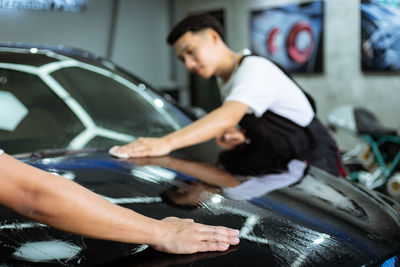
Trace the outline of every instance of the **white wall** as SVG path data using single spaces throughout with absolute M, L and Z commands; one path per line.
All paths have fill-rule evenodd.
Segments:
M 89 50 L 104 56 L 107 48 L 107 42 L 111 13 L 112 1 L 106 0 L 87 0 L 87 9 L 83 12 L 76 13 L 64 12 L 57 12 L 37 10 L 14 10 L 0 9 L 0 42 L 24 42 L 50 44 L 64 44 Z
M 352 104 L 366 106 L 376 114 L 383 124 L 389 126 L 400 127 L 400 75 L 366 75 L 361 72 L 360 53 L 360 19 L 359 0 L 325 0 L 324 41 L 324 73 L 320 75 L 299 75 L 293 76 L 305 89 L 313 95 L 316 100 L 319 111 L 319 116 L 324 122 L 328 111 L 339 105 Z M 175 0 L 176 16 L 175 20 L 179 20 L 189 12 L 213 10 L 223 8 L 225 11 L 227 42 L 230 47 L 237 51 L 249 46 L 249 34 L 248 30 L 249 24 L 248 15 L 250 10 L 266 7 L 270 7 L 302 2 L 302 0 Z M 340 146 L 347 148 L 354 144 L 352 139 L 341 133 L 337 137 Z M 186 79 L 186 75 L 180 75 L 180 79 Z
M 170 27 L 169 22 L 168 0 L 122 0 L 120 4 L 116 28 L 116 32 L 114 48 L 112 56 L 113 61 L 130 70 L 156 87 L 167 87 L 171 83 L 169 78 L 170 70 L 170 51 L 165 40 Z
M 167 87 L 171 85 L 170 76 L 170 51 L 165 41 L 169 28 L 169 13 L 167 0 L 120 0 L 117 12 L 115 35 L 111 60 L 125 68 L 156 87 Z M 87 0 L 87 7 L 85 11 L 77 13 L 30 10 L 10 10 L 0 9 L 0 42 L 23 42 L 49 44 L 63 44 L 85 49 L 103 56 L 107 56 L 108 46 L 112 16 L 113 0 Z

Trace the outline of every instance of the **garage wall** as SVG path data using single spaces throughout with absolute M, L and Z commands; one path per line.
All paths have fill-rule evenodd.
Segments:
M 163 0 L 120 0 L 116 24 L 115 40 L 113 52 L 111 57 L 113 61 L 132 71 L 158 88 L 170 86 L 170 51 L 165 41 L 166 36 L 170 27 L 169 6 L 169 1 Z
M 21 42 L 55 44 L 64 44 L 88 50 L 103 56 L 110 54 L 112 60 L 157 87 L 169 87 L 171 83 L 169 76 L 170 58 L 171 54 L 165 40 L 169 27 L 169 1 L 165 0 L 87 0 L 87 7 L 84 12 L 72 13 L 31 10 L 10 10 L 0 9 L 0 42 Z M 112 25 L 113 6 L 116 2 L 117 5 L 113 43 L 109 43 L 110 36 L 110 29 Z M 113 49 L 108 51 L 109 44 Z
M 400 75 L 390 75 L 374 74 L 366 75 L 361 72 L 360 53 L 360 21 L 359 0 L 325 0 L 324 41 L 324 73 L 319 75 L 294 75 L 295 80 L 314 96 L 317 102 L 319 117 L 325 122 L 328 111 L 337 106 L 347 104 L 353 104 L 365 106 L 375 113 L 384 125 L 396 127 L 400 127 L 400 121 L 399 117 L 400 111 Z M 236 51 L 240 51 L 243 47 L 249 47 L 248 14 L 250 10 L 265 7 L 276 7 L 291 3 L 308 2 L 299 0 L 175 0 L 175 22 L 190 12 L 201 11 L 208 11 L 223 8 L 225 12 L 227 41 L 228 45 Z M 348 148 L 354 144 L 354 139 L 342 132 L 335 135 L 341 147 Z M 185 83 L 188 75 L 179 74 L 180 83 Z M 181 65 L 178 72 L 184 72 Z
M 112 1 L 106 0 L 87 0 L 87 9 L 83 12 L 76 13 L 66 12 L 57 12 L 37 10 L 14 10 L 0 9 L 0 42 L 23 42 L 53 44 L 65 44 L 89 50 L 102 55 L 106 54 L 109 29 L 109 25 L 111 14 Z

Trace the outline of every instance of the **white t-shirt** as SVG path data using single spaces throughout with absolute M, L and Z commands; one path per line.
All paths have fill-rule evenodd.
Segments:
M 299 181 L 304 176 L 304 172 L 307 166 L 307 164 L 302 161 L 294 159 L 288 163 L 288 169 L 286 172 L 275 174 L 268 174 L 260 176 L 255 177 L 251 177 L 246 181 L 235 187 L 231 188 L 224 188 L 223 191 L 226 196 L 232 199 L 237 200 L 245 200 L 264 195 L 270 192 L 281 188 L 286 187 Z
M 256 117 L 261 117 L 267 110 L 271 111 L 294 122 L 299 125 L 305 127 L 311 122 L 314 116 L 314 112 L 309 102 L 304 94 L 298 86 L 278 67 L 270 61 L 264 58 L 256 56 L 250 56 L 243 59 L 241 64 L 237 68 L 226 83 L 223 83 L 221 79 L 217 79 L 221 96 L 224 102 L 231 101 L 238 101 L 246 104 L 249 108 L 248 113 L 254 113 Z
M 2 151 L 4 150 L 0 149 L 0 155 L 4 152 Z

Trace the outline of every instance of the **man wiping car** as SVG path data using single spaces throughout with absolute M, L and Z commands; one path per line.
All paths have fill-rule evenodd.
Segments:
M 232 51 L 223 41 L 222 27 L 217 20 L 208 15 L 194 15 L 185 18 L 174 27 L 167 40 L 188 70 L 204 78 L 216 77 L 224 101 L 222 105 L 202 118 L 183 128 L 160 138 L 139 138 L 135 141 L 124 146 L 111 148 L 110 153 L 122 157 L 141 157 L 165 155 L 174 150 L 216 138 L 218 144 L 227 149 L 220 157 L 221 162 L 231 173 L 255 175 L 285 170 L 289 161 L 294 158 L 302 160 L 327 171 L 335 175 L 339 175 L 341 162 L 336 143 L 316 117 L 312 99 L 277 65 L 265 58 Z

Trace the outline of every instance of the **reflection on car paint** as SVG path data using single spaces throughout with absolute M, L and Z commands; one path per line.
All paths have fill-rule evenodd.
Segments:
M 268 193 L 281 188 L 286 187 L 298 182 L 303 178 L 304 174 L 307 164 L 301 161 L 297 160 L 292 160 L 288 165 L 288 169 L 287 171 L 275 174 L 269 174 L 249 177 L 239 185 L 232 188 L 224 188 L 223 190 L 225 195 L 232 199 L 239 200 L 245 200 L 264 195 Z
M 341 188 L 342 183 L 339 182 L 339 187 L 334 187 L 324 179 L 316 179 L 317 176 L 325 177 L 314 170 L 314 175 L 307 175 L 298 183 L 299 179 L 291 179 L 298 184 L 292 186 L 284 181 L 280 185 L 285 188 L 282 192 L 300 199 L 311 206 L 319 206 L 324 210 L 329 210 L 333 207 L 342 215 L 347 214 L 350 216 L 344 217 L 344 221 L 356 224 L 356 227 L 364 228 L 370 237 L 375 238 L 371 231 L 371 225 L 370 216 L 381 217 L 377 214 L 368 216 L 368 214 L 377 212 L 378 208 L 372 208 L 364 209 L 359 203 L 355 202 L 352 195 L 347 195 L 348 188 Z M 240 237 L 247 240 L 280 248 L 282 255 L 292 248 L 280 239 L 275 243 L 269 239 L 260 237 L 260 235 L 252 235 L 254 232 L 254 227 L 262 225 L 271 225 L 262 220 L 264 218 L 247 212 L 252 209 L 246 207 L 238 210 L 236 202 L 234 208 L 227 209 L 227 203 L 228 199 L 221 196 L 204 192 L 201 197 L 202 201 L 199 205 L 204 209 L 207 209 L 215 215 L 221 214 L 216 210 L 229 210 L 230 214 L 239 214 L 247 217 L 245 223 L 241 228 Z M 314 225 L 324 232 L 313 232 L 306 229 L 296 229 L 300 232 L 311 234 L 312 237 L 306 240 L 312 239 L 313 245 L 322 245 L 326 246 L 328 242 L 340 243 L 340 239 L 347 239 L 354 247 L 370 250 L 371 255 L 377 255 L 374 251 L 370 249 L 353 237 L 340 232 L 335 226 L 323 225 L 319 223 L 315 224 L 315 219 L 302 216 L 294 215 L 298 218 L 312 225 Z M 391 230 L 386 231 L 378 226 L 378 221 L 372 224 L 372 228 L 376 229 L 383 234 L 386 238 L 390 238 Z M 296 259 L 295 265 L 302 265 L 307 258 L 306 254 L 300 254 Z M 288 211 L 282 210 L 286 216 L 296 211 L 296 208 L 287 207 Z M 266 195 L 258 199 L 265 203 L 268 196 Z M 256 198 L 250 202 L 258 205 L 260 202 Z M 389 228 L 394 229 L 398 226 L 398 222 L 391 225 Z M 364 224 L 367 220 L 370 229 L 366 228 Z M 267 187 L 275 184 L 263 183 Z M 265 192 L 271 192 L 271 190 L 265 189 Z M 293 248 L 293 251 L 298 251 L 298 248 Z M 286 244 L 285 246 L 279 245 L 282 243 Z M 268 175 L 266 175 L 265 179 L 268 179 Z M 280 189 L 278 187 L 272 189 Z M 196 178 L 201 179 L 201 177 Z
M 130 204 L 137 203 L 135 204 L 141 203 L 143 204 L 158 203 L 162 202 L 162 199 L 159 197 L 142 197 L 124 198 L 113 198 L 104 196 L 100 196 L 102 197 L 110 202 L 114 204 Z
M 79 247 L 72 243 L 59 240 L 52 240 L 54 241 L 49 241 L 29 242 L 22 244 L 12 255 L 14 258 L 31 262 L 47 262 L 65 260 L 67 259 L 70 260 L 78 256 L 78 255 L 83 248 Z
M 7 110 L 9 112 L 0 112 L 0 129 L 10 131 L 14 131 L 20 122 L 25 118 L 28 113 L 28 109 L 12 94 L 9 92 L 0 91 L 0 106 L 3 110 Z
M 0 225 L 0 230 L 7 230 L 11 229 L 20 230 L 28 228 L 43 227 L 47 227 L 49 226 L 42 224 L 33 222 L 31 223 L 15 223 Z
M 165 181 L 170 181 L 174 180 L 177 176 L 175 172 L 156 166 L 147 166 L 139 167 L 141 166 L 137 166 L 131 170 L 131 174 L 136 177 L 140 178 L 147 181 L 155 183 L 159 183 Z
M 260 245 L 268 245 L 277 261 L 277 266 L 302 266 L 311 264 L 319 257 L 324 260 L 324 254 L 328 252 L 331 254 L 336 253 L 338 257 L 344 257 L 349 252 L 358 250 L 349 246 L 343 251 L 341 247 L 340 240 L 327 234 L 316 231 L 297 225 L 292 225 L 289 221 L 282 218 L 277 218 L 274 214 L 256 207 L 248 202 L 244 202 L 239 204 L 226 198 L 217 205 L 211 201 L 206 201 L 202 205 L 203 208 L 208 208 L 212 214 L 217 215 L 226 213 L 231 216 L 236 215 L 244 217 L 245 221 L 241 227 L 239 237 L 243 240 L 247 240 Z M 263 232 L 258 230 L 263 225 Z M 283 231 L 286 235 L 279 235 Z M 318 254 L 314 255 L 317 248 Z M 334 247 L 338 249 L 334 253 Z M 210 196 L 209 200 L 213 199 Z
M 399 257 L 395 256 L 385 261 L 381 266 L 382 267 L 392 267 L 399 266 L 400 262 Z
M 47 170 L 52 174 L 61 176 L 69 180 L 73 180 L 77 177 L 76 176 L 73 172 L 69 171 L 63 172 L 57 172 L 56 170 L 52 171 L 51 169 Z
M 379 249 L 371 250 L 371 241 L 364 243 L 360 242 L 360 236 L 355 231 L 354 236 L 342 232 L 336 224 L 327 229 L 324 224 L 318 224 L 318 218 L 309 215 L 316 212 L 320 209 L 325 210 L 329 207 L 338 207 L 340 212 L 355 220 L 359 220 L 359 214 L 353 212 L 353 203 L 349 201 L 352 196 L 347 194 L 345 188 L 338 187 L 336 191 L 328 188 L 336 185 L 335 178 L 323 179 L 315 179 L 316 173 L 309 174 L 293 185 L 272 191 L 266 195 L 245 201 L 238 201 L 227 197 L 222 194 L 205 191 L 200 194 L 200 202 L 197 209 L 191 211 L 187 211 L 166 206 L 159 194 L 172 186 L 177 186 L 189 181 L 178 172 L 168 168 L 163 172 L 161 167 L 156 165 L 142 166 L 116 159 L 108 159 L 109 164 L 105 165 L 107 155 L 96 157 L 90 155 L 85 156 L 86 160 L 82 162 L 83 156 L 78 155 L 68 158 L 63 157 L 52 159 L 37 160 L 35 164 L 46 167 L 60 174 L 67 168 L 76 175 L 75 181 L 82 183 L 113 203 L 123 205 L 128 208 L 157 217 L 157 213 L 163 210 L 169 215 L 184 217 L 190 217 L 195 216 L 199 218 L 229 218 L 229 221 L 236 221 L 240 230 L 241 246 L 250 246 L 255 250 L 261 247 L 271 252 L 277 265 L 282 266 L 297 266 L 312 265 L 317 262 L 328 264 L 332 258 L 350 261 L 357 258 L 367 258 L 365 251 L 370 255 L 379 258 Z M 85 256 L 90 250 L 90 245 L 81 238 L 79 243 L 70 234 L 66 240 L 57 236 L 59 232 L 50 227 L 41 227 L 37 225 L 33 229 L 41 229 L 42 233 L 29 236 L 34 239 L 22 242 L 15 248 L 13 253 L 27 242 L 34 244 L 44 240 L 35 240 L 35 237 L 48 236 L 50 241 L 57 240 L 70 243 L 81 249 L 78 257 L 62 262 L 67 265 L 85 260 Z M 6 234 L 10 239 L 16 234 L 20 234 L 29 229 L 25 221 L 19 224 L 14 223 L 14 227 L 2 225 L 0 235 Z M 288 211 L 270 206 L 272 200 L 279 201 L 283 196 L 293 199 L 296 203 Z M 290 213 L 302 210 L 302 204 L 308 207 L 314 212 L 310 213 L 307 209 L 303 210 L 303 215 L 308 217 L 309 221 L 304 220 L 300 217 L 294 220 L 299 223 L 294 223 Z M 126 255 L 131 255 L 147 248 L 145 244 L 141 246 L 128 246 L 125 251 Z M 381 245 L 390 244 L 391 237 L 385 234 L 379 241 Z M 322 206 L 318 207 L 322 195 L 326 198 L 332 197 L 334 193 L 336 198 L 330 199 L 330 203 L 322 202 Z M 387 227 L 389 231 L 396 228 L 387 219 L 382 227 Z M 369 215 L 374 207 L 368 208 L 358 203 Z M 329 217 L 333 224 L 342 217 Z M 321 188 L 320 193 L 314 193 L 311 188 L 316 189 Z M 374 229 L 368 224 L 369 232 L 374 233 Z M 376 217 L 381 219 L 383 214 L 378 212 Z M 162 175 L 162 178 L 154 179 L 155 175 Z M 344 219 L 341 223 L 346 223 L 352 219 Z M 96 179 L 88 179 L 96 173 Z M 336 197 L 340 189 L 341 199 Z M 99 174 L 98 168 L 103 168 Z M 141 171 L 134 172 L 136 168 Z M 327 191 L 331 193 L 324 196 Z M 264 201 L 265 205 L 259 201 Z
M 327 184 L 322 183 L 316 180 L 316 178 L 311 176 L 307 176 L 302 182 L 292 189 L 299 191 L 299 194 L 307 194 L 311 198 L 316 200 L 320 203 L 328 206 L 335 205 L 335 207 L 344 212 L 348 213 L 357 218 L 361 220 L 367 220 L 368 218 L 366 212 L 360 208 L 360 206 L 355 203 L 347 196 L 340 192 L 335 188 L 333 188 Z M 335 200 L 336 203 L 333 203 L 332 200 Z

